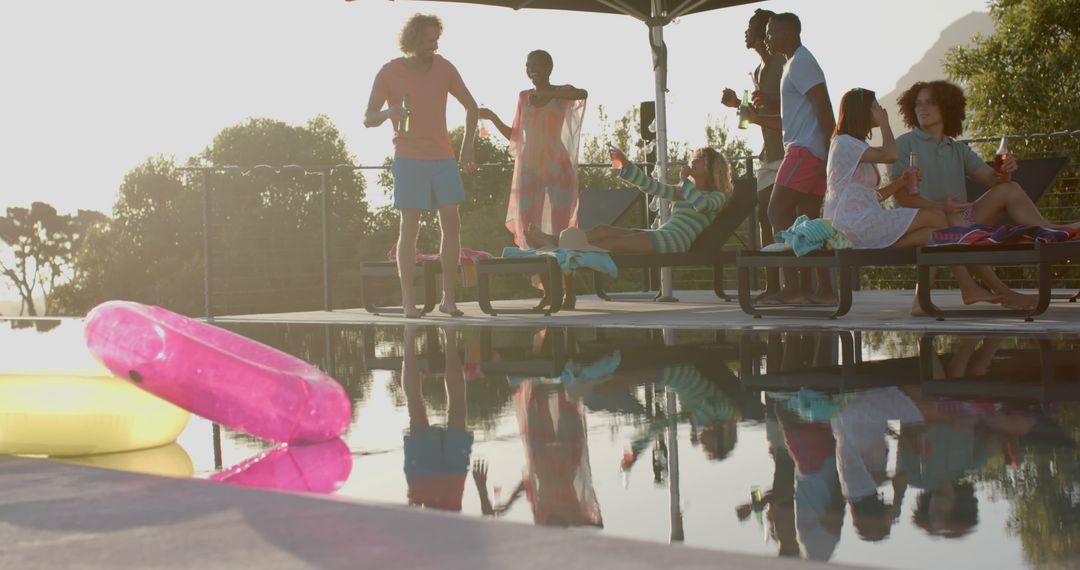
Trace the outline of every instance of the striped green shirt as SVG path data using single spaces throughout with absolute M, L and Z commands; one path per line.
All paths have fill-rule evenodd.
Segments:
M 722 192 L 700 191 L 688 177 L 681 186 L 664 184 L 646 175 L 642 170 L 632 163 L 626 163 L 619 172 L 621 178 L 633 184 L 645 193 L 672 202 L 672 211 L 668 221 L 658 228 L 649 232 L 658 253 L 671 253 L 688 251 L 693 242 L 713 221 L 725 204 L 726 197 Z

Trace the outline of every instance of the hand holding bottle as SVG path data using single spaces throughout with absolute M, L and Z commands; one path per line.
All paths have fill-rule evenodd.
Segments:
M 744 90 L 741 102 L 739 108 L 739 118 L 738 129 L 747 129 L 750 124 L 750 111 L 749 90 Z
M 912 195 L 918 195 L 922 177 L 922 170 L 918 163 L 918 154 L 912 151 L 909 155 L 909 167 L 908 171 L 904 173 L 908 181 L 908 193 Z
M 627 164 L 630 162 L 623 151 L 613 146 L 609 146 L 609 155 L 611 159 L 613 168 L 620 170 Z
M 1011 175 L 1018 167 L 1015 159 L 1009 151 L 1006 142 L 1007 136 L 1002 136 L 999 146 L 994 157 L 994 165 L 995 174 L 1000 177 Z

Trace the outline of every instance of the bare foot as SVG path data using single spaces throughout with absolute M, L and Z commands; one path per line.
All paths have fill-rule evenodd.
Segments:
M 764 304 L 766 299 L 779 295 L 779 291 L 775 290 L 771 290 L 767 288 L 767 289 L 754 298 L 755 304 Z
M 421 318 L 424 314 L 416 308 L 414 303 L 410 302 L 404 302 L 403 305 L 403 317 L 410 319 L 414 319 Z
M 808 302 L 812 304 L 823 305 L 836 305 L 838 302 L 837 298 L 834 292 L 830 290 L 826 291 L 819 291 L 808 297 Z
M 1015 310 L 1030 310 L 1035 308 L 1038 303 L 1038 297 L 1034 295 L 1011 292 L 1005 295 L 1005 299 L 1001 303 L 1002 307 Z
M 456 304 L 452 302 L 444 302 L 438 306 L 438 311 L 452 317 L 460 317 L 464 315 L 464 314 L 461 310 L 457 308 Z
M 808 298 L 803 295 L 801 291 L 795 290 L 797 291 L 782 291 L 771 297 L 761 301 L 761 305 L 794 305 L 807 304 L 810 302 Z
M 542 232 L 538 226 L 534 224 L 527 227 L 524 235 L 527 245 L 532 248 L 535 249 L 543 247 L 552 246 L 557 244 L 557 239 Z
M 992 293 L 984 290 L 981 290 L 974 294 L 966 294 L 962 292 L 962 300 L 965 305 L 969 305 L 981 302 L 1000 304 L 1006 301 L 1006 296 Z

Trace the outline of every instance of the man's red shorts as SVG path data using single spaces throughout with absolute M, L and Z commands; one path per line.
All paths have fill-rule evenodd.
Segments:
M 790 188 L 799 192 L 817 196 L 824 196 L 826 191 L 825 164 L 804 147 L 792 145 L 785 150 L 785 154 L 776 177 L 775 185 Z

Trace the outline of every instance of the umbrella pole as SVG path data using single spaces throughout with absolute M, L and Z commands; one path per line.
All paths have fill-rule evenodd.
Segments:
M 668 146 L 666 126 L 666 84 L 667 61 L 663 39 L 663 18 L 661 0 L 652 0 L 652 21 L 650 25 L 651 38 L 654 49 L 654 58 L 656 126 L 657 164 L 660 182 L 667 183 L 668 161 Z M 663 267 L 661 271 L 661 283 L 660 292 L 656 300 L 660 302 L 677 302 L 672 293 L 672 267 Z M 670 215 L 668 200 L 661 200 L 659 205 L 660 224 L 666 223 Z M 658 54 L 657 49 L 661 50 Z

